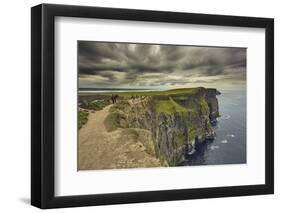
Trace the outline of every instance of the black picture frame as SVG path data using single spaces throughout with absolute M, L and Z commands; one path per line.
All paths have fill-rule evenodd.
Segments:
M 274 193 L 274 20 L 270 18 L 264 18 L 233 16 L 201 14 L 157 11 L 106 8 L 98 7 L 74 6 L 46 4 L 42 4 L 31 8 L 31 115 L 31 204 L 37 207 L 45 209 L 50 208 L 70 207 L 113 204 L 147 202 L 177 200 L 204 198 L 215 198 L 220 197 L 270 194 Z M 261 28 L 265 29 L 266 35 L 265 62 L 266 107 L 265 166 L 265 184 L 257 185 L 216 187 L 212 188 L 185 189 L 154 191 L 103 194 L 63 196 L 56 197 L 54 194 L 55 184 L 54 156 L 55 110 L 54 60 L 55 55 L 54 32 L 54 21 L 57 16 L 69 17 L 92 18 L 154 22 L 209 25 L 247 27 L 252 28 Z

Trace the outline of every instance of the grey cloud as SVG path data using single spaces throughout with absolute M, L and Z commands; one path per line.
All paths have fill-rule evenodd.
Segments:
M 246 77 L 246 48 L 222 48 L 216 47 L 186 46 L 164 45 L 133 44 L 121 43 L 112 43 L 88 41 L 78 41 L 78 59 L 79 77 L 87 76 L 95 81 L 95 78 L 102 77 L 108 79 L 108 82 L 99 82 L 105 85 L 112 83 L 120 86 L 131 83 L 155 86 L 160 84 L 165 85 L 184 85 L 190 83 L 209 83 L 204 78 L 214 77 L 214 79 L 225 79 L 229 81 L 233 80 L 245 81 Z M 173 76 L 180 76 L 180 79 L 174 79 Z M 203 79 L 196 79 L 200 77 Z

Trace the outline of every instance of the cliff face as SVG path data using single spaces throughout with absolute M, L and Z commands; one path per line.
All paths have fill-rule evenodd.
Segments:
M 219 117 L 219 108 L 218 101 L 216 97 L 216 96 L 221 94 L 220 92 L 215 89 L 207 89 L 206 98 L 206 100 L 208 104 L 210 111 L 210 116 L 209 114 L 210 122 L 213 124 L 217 123 L 216 122 L 216 118 Z
M 215 135 L 212 125 L 216 123 L 216 119 L 219 115 L 218 101 L 216 97 L 220 93 L 215 89 L 196 88 L 188 93 L 180 93 L 164 95 L 141 96 L 136 99 L 125 100 L 128 101 L 122 109 L 122 112 L 125 118 L 128 127 L 133 128 L 140 128 L 150 130 L 152 133 L 152 137 L 156 154 L 160 159 L 166 161 L 171 166 L 179 165 L 185 158 L 186 153 L 192 154 L 195 150 L 195 144 L 214 139 Z

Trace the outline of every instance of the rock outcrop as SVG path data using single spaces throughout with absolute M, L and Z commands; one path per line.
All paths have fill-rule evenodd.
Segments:
M 155 150 L 157 157 L 164 161 L 170 166 L 180 165 L 185 159 L 185 154 L 194 154 L 196 144 L 205 142 L 207 140 L 214 140 L 215 134 L 212 125 L 214 125 L 219 114 L 219 108 L 216 96 L 220 94 L 216 89 L 196 88 L 187 91 L 179 92 L 173 92 L 165 94 L 141 96 L 135 99 L 124 99 L 118 104 L 123 107 L 116 107 L 122 115 L 123 119 L 127 121 L 124 127 L 145 129 L 151 131 Z

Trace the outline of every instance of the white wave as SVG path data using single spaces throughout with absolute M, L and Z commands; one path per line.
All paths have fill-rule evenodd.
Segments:
M 226 140 L 223 140 L 220 142 L 225 144 L 229 142 Z
M 227 134 L 226 137 L 236 138 L 235 137 L 235 135 L 233 134 Z
M 219 119 L 226 120 L 230 118 L 231 116 L 227 114 L 226 115 L 222 115 Z
M 189 151 L 188 154 L 189 155 L 193 155 L 196 151 L 197 150 L 193 149 Z
M 214 150 L 219 148 L 219 146 L 215 145 L 213 145 L 209 147 L 211 148 L 209 149 Z

